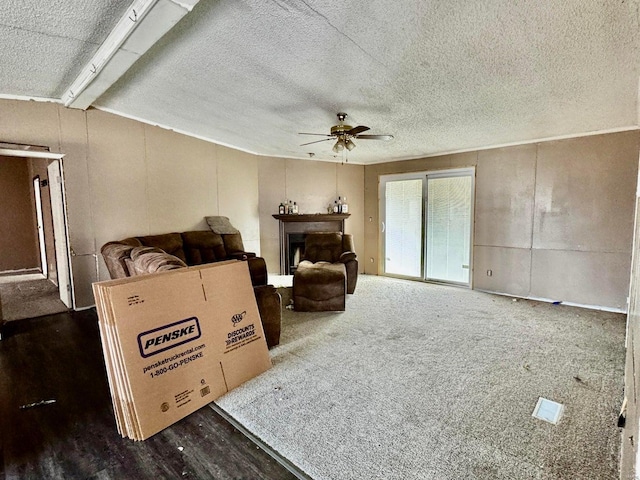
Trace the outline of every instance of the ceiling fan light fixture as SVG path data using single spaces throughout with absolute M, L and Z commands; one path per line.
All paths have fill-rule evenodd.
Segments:
M 346 143 L 345 141 L 345 146 L 349 151 L 353 150 L 356 146 L 356 145 L 351 139 L 347 139 Z
M 345 142 L 343 138 L 339 138 L 332 150 L 336 153 L 339 153 L 343 151 L 345 147 Z

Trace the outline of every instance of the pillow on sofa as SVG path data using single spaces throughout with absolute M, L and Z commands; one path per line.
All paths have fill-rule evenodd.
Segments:
M 214 233 L 221 234 L 236 234 L 240 233 L 230 222 L 228 217 L 220 216 L 209 216 L 204 218 L 205 219 L 210 228 Z
M 131 273 L 126 261 L 129 259 L 131 250 L 133 250 L 134 246 L 122 244 L 118 242 L 109 242 L 102 247 L 101 250 L 106 266 L 110 274 L 111 278 L 124 278 L 130 275 Z
M 131 259 L 136 276 L 137 275 L 153 273 L 160 271 L 182 268 L 187 266 L 182 260 L 155 247 L 135 247 L 131 252 Z

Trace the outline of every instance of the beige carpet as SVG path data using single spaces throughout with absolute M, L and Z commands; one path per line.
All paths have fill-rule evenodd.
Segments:
M 10 321 L 36 317 L 64 312 L 68 310 L 59 297 L 58 287 L 40 275 L 4 276 L 0 278 L 0 297 L 3 321 Z
M 464 289 L 371 276 L 361 276 L 355 294 L 348 299 L 345 313 L 306 313 L 284 310 L 282 344 L 271 351 L 274 367 L 215 402 L 247 429 L 314 479 L 591 479 L 617 479 L 620 435 L 616 422 L 623 395 L 625 315 L 508 298 Z M 557 426 L 531 417 L 539 396 L 562 403 L 566 409 Z

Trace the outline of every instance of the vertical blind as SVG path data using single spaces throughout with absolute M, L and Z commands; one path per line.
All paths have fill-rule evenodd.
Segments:
M 390 181 L 386 182 L 385 199 L 386 220 L 385 229 L 385 273 L 417 277 L 421 277 L 422 225 L 423 183 L 422 179 Z
M 469 281 L 471 210 L 471 201 L 472 179 L 471 175 L 442 178 L 427 178 L 427 242 L 426 249 L 427 257 L 426 262 L 427 268 L 426 275 L 428 279 L 465 283 Z

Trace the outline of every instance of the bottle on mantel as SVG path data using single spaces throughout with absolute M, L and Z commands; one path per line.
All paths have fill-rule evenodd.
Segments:
M 279 215 L 281 215 L 285 214 L 285 207 L 283 202 L 281 202 L 279 206 Z
M 342 210 L 342 200 L 341 196 L 339 196 L 338 201 L 338 213 L 343 213 Z
M 339 213 L 339 209 L 338 206 L 337 201 L 334 201 L 333 212 L 334 213 Z
M 343 214 L 349 213 L 348 210 L 347 198 L 346 195 L 343 199 L 341 211 L 341 213 L 345 213 Z
M 297 216 L 298 212 L 298 206 L 296 202 L 294 202 L 293 205 L 292 210 L 292 214 L 296 214 Z

